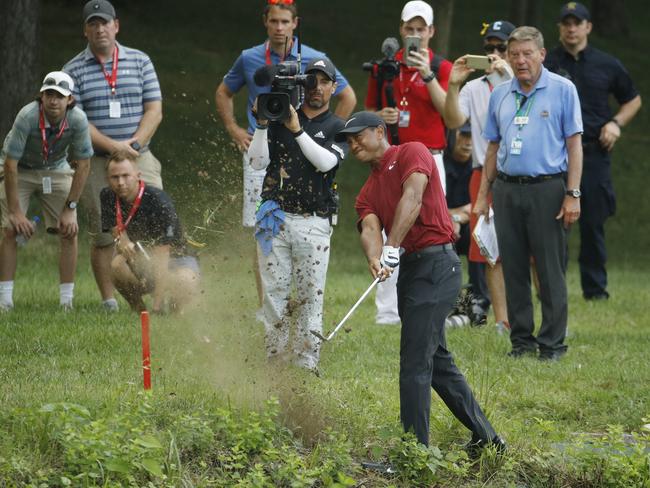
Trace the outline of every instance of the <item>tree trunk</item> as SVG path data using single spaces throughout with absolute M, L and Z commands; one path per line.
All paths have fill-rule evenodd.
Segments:
M 450 49 L 450 40 L 452 27 L 453 13 L 455 0 L 439 0 L 435 2 L 434 20 L 434 24 L 436 28 L 434 39 L 436 53 L 442 56 L 448 56 Z
M 511 0 L 510 17 L 510 21 L 516 26 L 521 26 L 525 25 L 532 26 L 539 26 L 542 18 L 542 12 L 543 0 Z
M 598 34 L 608 38 L 621 37 L 627 37 L 630 33 L 625 10 L 625 0 L 592 0 L 592 20 L 594 24 L 594 28 Z
M 0 85 L 2 92 L 0 99 L 0 145 L 11 127 L 16 114 L 20 108 L 28 102 L 38 91 L 39 74 L 38 65 L 38 50 L 39 0 L 1 0 L 0 5 Z

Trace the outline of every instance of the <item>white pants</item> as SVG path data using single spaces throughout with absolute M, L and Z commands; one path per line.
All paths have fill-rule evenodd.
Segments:
M 399 265 L 387 280 L 378 284 L 375 297 L 376 313 L 376 323 L 381 324 L 396 324 L 400 322 L 397 303 L 397 291 L 396 286 L 399 273 Z M 441 154 L 434 154 L 433 156 L 440 178 L 441 185 L 444 193 L 446 194 L 446 182 L 443 158 Z M 386 242 L 386 233 L 382 231 L 384 243 Z
M 293 337 L 292 358 L 296 364 L 307 369 L 315 369 L 319 360 L 320 340 L 309 331 L 314 330 L 322 334 L 322 318 L 325 284 L 328 265 L 331 228 L 328 219 L 315 216 L 305 216 L 287 213 L 282 230 L 273 239 L 272 252 L 266 257 L 258 247 L 259 266 L 264 292 L 263 307 L 267 358 L 290 359 L 289 346 L 291 325 L 294 320 L 297 328 Z M 291 298 L 292 284 L 295 289 L 295 296 Z
M 258 170 L 254 169 L 251 165 L 247 153 L 243 153 L 243 196 L 242 219 L 242 225 L 245 227 L 255 227 L 256 220 L 255 217 L 258 205 L 261 199 L 261 195 L 266 169 Z

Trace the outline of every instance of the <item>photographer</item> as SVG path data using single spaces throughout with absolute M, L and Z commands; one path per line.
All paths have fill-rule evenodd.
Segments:
M 65 72 L 55 71 L 46 75 L 37 100 L 30 103 L 20 110 L 5 140 L 0 157 L 0 200 L 3 233 L 0 245 L 0 312 L 13 309 L 13 289 L 17 263 L 17 239 L 28 240 L 35 231 L 34 222 L 27 218 L 31 197 L 36 196 L 40 202 L 48 231 L 59 234 L 61 238 L 59 263 L 60 281 L 60 305 L 65 311 L 72 308 L 74 281 L 77 259 L 77 238 L 78 230 L 76 206 L 88 175 L 90 159 L 93 153 L 87 117 L 75 104 L 73 96 L 74 82 Z M 76 161 L 74 171 L 67 162 L 68 157 Z
M 197 295 L 200 275 L 197 259 L 187 254 L 185 241 L 178 216 L 170 198 L 164 191 L 144 183 L 134 157 L 130 152 L 117 151 L 108 158 L 107 171 L 109 187 L 102 190 L 100 195 L 102 232 L 112 233 L 115 243 L 115 252 L 111 264 L 112 283 L 135 311 L 147 310 L 142 299 L 144 295 L 151 294 L 153 301 L 151 309 L 154 313 L 163 312 L 166 300 L 171 311 L 179 311 Z
M 318 58 L 309 63 L 306 73 L 315 77 L 315 87 L 307 87 L 304 104 L 297 110 L 291 105 L 289 118 L 283 122 L 267 122 L 258 114 L 257 127 L 248 152 L 251 164 L 256 169 L 267 169 L 262 192 L 262 203 L 256 215 L 256 237 L 258 241 L 259 266 L 264 292 L 263 306 L 267 355 L 269 359 L 289 360 L 288 344 L 292 316 L 296 319 L 297 329 L 294 339 L 293 360 L 298 366 L 317 372 L 320 342 L 309 330 L 322 331 L 322 312 L 326 274 L 329 260 L 330 237 L 337 210 L 337 198 L 334 188 L 335 174 L 347 151 L 346 144 L 334 144 L 334 134 L 344 126 L 343 121 L 329 111 L 330 100 L 336 89 L 336 68 L 327 58 Z M 290 302 L 292 282 L 295 286 L 297 309 Z
M 472 206 L 476 204 L 488 142 L 482 133 L 486 123 L 490 95 L 495 86 L 512 78 L 513 72 L 506 59 L 507 41 L 515 26 L 506 20 L 497 20 L 485 26 L 483 33 L 483 50 L 490 59 L 490 65 L 483 76 L 471 80 L 461 88 L 462 84 L 475 70 L 467 66 L 467 56 L 461 57 L 455 61 L 451 72 L 444 113 L 445 123 L 452 129 L 469 122 L 471 126 L 473 142 L 473 160 L 474 168 L 470 182 L 470 194 Z M 508 330 L 509 326 L 506 304 L 505 289 L 501 261 L 492 266 L 488 266 L 486 258 L 482 255 L 474 239 L 470 239 L 468 259 L 473 268 L 480 267 L 487 283 L 498 330 Z M 476 311 L 486 317 L 490 302 L 485 300 L 482 307 L 480 303 Z M 479 218 L 473 212 L 470 216 L 470 233 L 473 233 Z
M 251 112 L 253 104 L 259 94 L 268 92 L 270 88 L 256 85 L 253 74 L 261 67 L 276 65 L 281 62 L 297 61 L 299 41 L 294 32 L 298 26 L 298 17 L 297 6 L 293 0 L 268 0 L 263 12 L 263 21 L 268 37 L 265 42 L 243 50 L 216 90 L 216 103 L 217 111 L 227 131 L 236 147 L 244 154 L 243 163 L 243 194 L 242 225 L 252 229 L 255 225 L 255 212 L 260 200 L 264 171 L 255 170 L 249 163 L 246 154 L 250 144 L 255 127 L 255 120 Z M 337 70 L 336 77 L 337 115 L 345 119 L 352 111 L 356 103 L 356 95 L 346 79 Z M 244 86 L 248 92 L 246 128 L 239 126 L 234 113 L 234 97 Z M 326 55 L 302 43 L 301 50 L 302 70 L 313 60 Z M 259 272 L 255 265 L 259 299 L 262 300 Z
M 408 1 L 403 7 L 399 31 L 404 47 L 413 41 L 407 38 L 419 37 L 419 50 L 409 50 L 401 49 L 396 52 L 395 59 L 399 66 L 399 71 L 390 84 L 378 84 L 378 78 L 374 76 L 369 79 L 367 97 L 365 103 L 366 110 L 376 111 L 388 126 L 389 141 L 393 144 L 399 144 L 407 142 L 422 142 L 429 150 L 433 156 L 443 191 L 446 192 L 445 173 L 442 154 L 446 145 L 444 124 L 441 116 L 444 106 L 448 79 L 452 64 L 433 52 L 428 46 L 435 33 L 433 24 L 434 14 L 430 5 L 420 0 Z M 397 278 L 396 273 L 390 279 L 378 285 L 375 302 L 377 309 L 376 322 L 384 324 L 398 323 L 396 284 Z M 392 137 L 396 131 L 399 141 Z M 389 96 L 392 92 L 394 99 L 390 100 Z

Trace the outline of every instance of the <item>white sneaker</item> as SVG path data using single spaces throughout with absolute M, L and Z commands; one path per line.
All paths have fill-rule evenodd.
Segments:
M 102 303 L 103 310 L 109 313 L 114 313 L 119 311 L 119 307 L 118 302 L 114 299 L 110 299 L 103 302 Z
M 69 302 L 62 303 L 61 302 L 60 307 L 63 312 L 71 312 L 73 309 L 73 305 L 71 301 Z
M 375 320 L 376 324 L 383 325 L 400 325 L 401 321 L 398 315 L 384 315 L 380 316 L 377 316 Z

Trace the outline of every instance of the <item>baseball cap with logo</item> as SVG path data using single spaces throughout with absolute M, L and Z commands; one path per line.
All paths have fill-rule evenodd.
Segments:
M 483 34 L 484 39 L 492 37 L 497 38 L 503 41 L 507 41 L 511 33 L 515 30 L 515 26 L 511 23 L 507 21 L 499 20 L 492 23 L 488 25 L 484 35 Z
M 52 90 L 56 91 L 64 96 L 70 96 L 74 88 L 74 83 L 72 78 L 67 73 L 60 71 L 55 71 L 47 74 L 44 79 L 40 91 L 41 93 L 48 90 Z
M 419 17 L 423 18 L 428 26 L 433 25 L 434 15 L 432 7 L 426 2 L 419 0 L 413 0 L 406 3 L 403 8 L 401 15 L 401 20 L 404 22 L 408 22 L 414 18 Z
M 309 73 L 315 71 L 320 71 L 326 75 L 331 81 L 336 81 L 336 69 L 333 63 L 329 59 L 325 58 L 316 58 L 309 63 L 304 73 Z
M 575 17 L 581 21 L 584 20 L 591 21 L 590 13 L 586 6 L 578 2 L 569 2 L 562 6 L 560 11 L 559 20 L 560 21 L 564 20 L 566 17 L 571 16 Z
M 335 136 L 335 142 L 345 142 L 347 134 L 356 134 L 369 127 L 380 127 L 378 126 L 386 127 L 384 121 L 379 116 L 372 112 L 366 111 L 361 111 L 351 115 L 346 122 L 344 128 L 339 131 Z
M 85 5 L 83 9 L 82 16 L 85 24 L 93 17 L 100 17 L 108 22 L 116 18 L 116 13 L 112 4 L 107 0 L 90 0 Z

